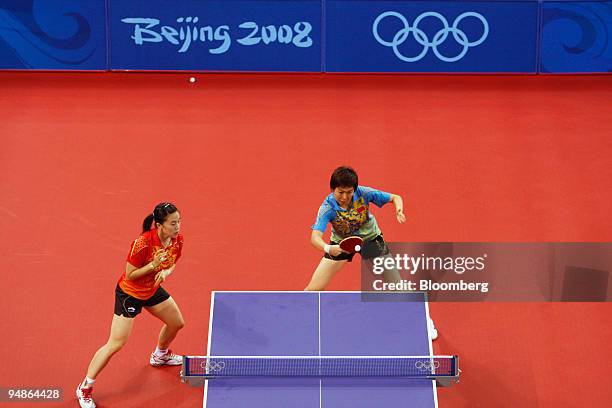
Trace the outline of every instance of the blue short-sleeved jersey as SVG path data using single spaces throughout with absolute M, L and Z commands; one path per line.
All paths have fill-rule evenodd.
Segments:
M 389 202 L 391 198 L 391 194 L 368 187 L 362 186 L 358 186 L 354 193 L 352 202 L 347 210 L 341 209 L 331 192 L 325 199 L 319 209 L 316 221 L 311 229 L 325 232 L 328 223 L 331 223 L 332 229 L 331 240 L 337 242 L 349 236 L 359 236 L 366 240 L 370 240 L 381 234 L 380 229 L 375 218 L 369 211 L 369 204 L 372 203 L 380 207 Z

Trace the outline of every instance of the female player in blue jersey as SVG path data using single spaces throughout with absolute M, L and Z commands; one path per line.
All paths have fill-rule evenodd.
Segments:
M 317 249 L 325 253 L 305 290 L 310 291 L 324 290 L 335 274 L 348 262 L 352 261 L 354 253 L 349 253 L 341 249 L 339 244 L 342 239 L 351 236 L 360 236 L 364 241 L 361 251 L 362 259 L 370 259 L 388 254 L 389 250 L 374 216 L 370 213 L 369 208 L 370 202 L 380 207 L 388 203 L 394 203 L 398 223 L 404 223 L 406 219 L 403 210 L 403 200 L 399 195 L 388 193 L 364 186 L 359 186 L 357 173 L 351 167 L 339 167 L 331 174 L 330 185 L 331 192 L 325 199 L 319 209 L 316 221 L 312 227 L 311 244 Z M 332 226 L 330 244 L 326 243 L 323 239 L 323 235 L 329 222 Z

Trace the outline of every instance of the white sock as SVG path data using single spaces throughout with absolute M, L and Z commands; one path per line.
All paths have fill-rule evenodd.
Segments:
M 160 349 L 157 347 L 156 346 L 155 354 L 160 357 L 166 355 L 168 351 L 168 349 Z
M 83 385 L 86 387 L 92 387 L 94 384 L 96 380 L 94 379 L 90 379 L 90 378 L 86 376 L 84 380 Z

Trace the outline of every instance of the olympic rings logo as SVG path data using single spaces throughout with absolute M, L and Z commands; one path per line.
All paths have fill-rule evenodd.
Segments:
M 225 367 L 225 362 L 221 361 L 218 362 L 214 361 L 208 361 L 200 363 L 200 367 L 207 372 L 218 372 L 222 371 Z
M 423 13 L 416 18 L 411 26 L 406 18 L 400 13 L 393 11 L 388 11 L 379 15 L 374 22 L 372 29 L 374 37 L 380 44 L 388 47 L 392 47 L 395 54 L 400 60 L 407 62 L 415 62 L 421 60 L 427 53 L 430 47 L 437 58 L 444 62 L 454 62 L 463 58 L 467 53 L 469 48 L 477 46 L 484 42 L 488 35 L 489 31 L 489 26 L 487 21 L 481 14 L 474 12 L 464 12 L 456 18 L 451 26 L 442 14 L 435 12 L 427 12 Z M 465 32 L 458 28 L 461 21 L 469 16 L 480 20 L 483 26 L 483 32 L 480 38 L 474 41 L 469 41 Z M 381 38 L 378 27 L 382 20 L 388 17 L 394 17 L 400 20 L 404 27 L 396 33 L 391 41 L 387 41 Z M 441 45 L 448 37 L 451 33 L 456 42 L 463 47 L 460 53 L 452 58 L 441 54 L 437 47 Z M 443 26 L 430 40 L 426 33 L 418 27 L 422 20 L 428 17 L 434 17 L 438 19 L 442 22 Z M 417 55 L 410 57 L 405 56 L 400 52 L 398 47 L 404 43 L 411 34 L 415 41 L 423 46 L 423 50 Z
M 415 362 L 415 367 L 421 371 L 432 371 L 440 367 L 440 363 L 441 362 L 433 360 L 435 361 L 419 361 Z

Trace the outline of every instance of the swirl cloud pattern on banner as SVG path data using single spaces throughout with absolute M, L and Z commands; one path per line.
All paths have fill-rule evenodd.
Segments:
M 0 57 L 2 68 L 29 69 L 106 69 L 105 24 L 99 24 L 105 20 L 105 0 L 58 0 L 53 2 L 38 0 L 3 0 L 0 4 Z
M 612 2 L 544 2 L 542 8 L 541 67 L 541 72 L 612 72 L 612 46 L 611 42 L 612 18 Z

